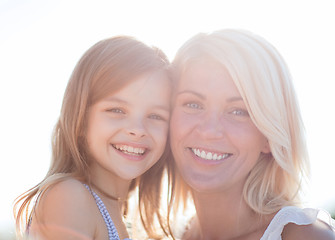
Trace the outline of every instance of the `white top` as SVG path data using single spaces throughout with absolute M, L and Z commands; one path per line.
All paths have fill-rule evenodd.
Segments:
M 294 206 L 289 206 L 281 209 L 275 216 L 270 223 L 260 240 L 282 240 L 281 236 L 284 226 L 289 223 L 293 223 L 297 225 L 308 225 L 314 223 L 317 219 L 321 220 L 330 225 L 335 232 L 335 222 L 326 211 L 321 210 L 317 209 L 307 208 L 302 209 Z

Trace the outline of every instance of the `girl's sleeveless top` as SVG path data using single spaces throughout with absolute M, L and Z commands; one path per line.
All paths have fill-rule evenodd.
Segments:
M 106 224 L 107 230 L 108 230 L 109 240 L 120 240 L 115 226 L 108 212 L 106 207 L 103 202 L 100 198 L 88 185 L 84 184 L 84 185 L 92 195 L 95 200 L 95 201 L 104 220 Z M 123 240 L 132 240 L 128 238 L 127 238 Z
M 331 227 L 334 232 L 335 230 L 335 221 L 330 216 L 328 212 L 321 210 L 317 209 L 307 208 L 302 209 L 294 206 L 289 206 L 281 209 L 275 216 L 270 223 L 260 240 L 282 240 L 281 236 L 284 226 L 289 223 L 293 223 L 297 225 L 308 225 L 314 223 L 317 219 L 321 220 L 326 223 Z

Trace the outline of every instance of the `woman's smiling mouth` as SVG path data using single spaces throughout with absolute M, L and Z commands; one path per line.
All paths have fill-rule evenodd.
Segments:
M 233 154 L 227 153 L 217 153 L 209 151 L 207 151 L 197 148 L 190 148 L 195 155 L 200 158 L 206 160 L 219 161 L 227 158 L 231 156 Z

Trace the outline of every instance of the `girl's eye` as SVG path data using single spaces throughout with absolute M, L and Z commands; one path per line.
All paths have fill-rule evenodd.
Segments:
M 237 116 L 249 116 L 249 115 L 248 111 L 240 109 L 235 109 L 237 110 L 233 110 L 231 113 Z
M 118 108 L 112 108 L 107 110 L 108 112 L 117 113 L 123 114 L 124 112 L 122 109 Z
M 155 114 L 150 114 L 149 117 L 150 119 L 159 120 L 165 120 L 162 116 Z
M 192 102 L 190 103 L 186 103 L 185 106 L 189 108 L 196 109 L 201 109 L 202 107 L 201 108 L 200 104 Z

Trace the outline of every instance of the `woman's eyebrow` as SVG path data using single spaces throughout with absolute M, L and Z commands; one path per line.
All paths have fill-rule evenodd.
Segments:
M 237 97 L 231 97 L 226 100 L 226 102 L 230 102 L 243 101 L 243 98 L 239 96 L 235 96 Z
M 195 95 L 200 98 L 202 99 L 206 99 L 207 98 L 203 95 L 197 92 L 190 90 L 183 90 L 185 91 L 178 92 L 177 95 L 186 94 L 190 94 Z M 239 96 L 233 96 L 235 97 L 231 97 L 226 100 L 226 102 L 230 102 L 243 101 L 243 98 Z
M 202 99 L 203 99 L 207 98 L 203 95 L 197 92 L 190 90 L 183 90 L 185 91 L 181 91 L 177 93 L 177 95 L 188 94 L 196 95 L 198 97 Z

